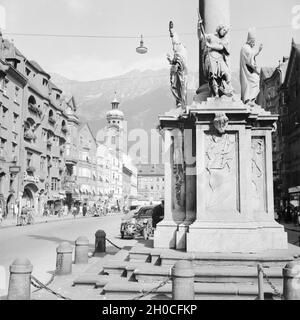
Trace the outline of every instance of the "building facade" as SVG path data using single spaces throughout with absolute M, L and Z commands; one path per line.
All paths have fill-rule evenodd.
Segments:
M 281 123 L 282 117 L 282 100 L 281 89 L 284 81 L 288 63 L 288 58 L 284 56 L 282 61 L 277 68 L 262 68 L 260 78 L 260 93 L 258 99 L 258 104 L 268 111 L 279 116 L 277 126 L 272 134 L 273 168 L 274 196 L 275 208 L 277 211 L 282 204 L 282 174 L 281 170 L 283 158 L 283 154 L 282 127 Z
M 77 183 L 76 192 L 76 199 L 82 203 L 93 204 L 99 200 L 98 183 L 97 160 L 97 145 L 96 141 L 88 124 L 82 124 L 79 129 L 78 134 L 78 156 L 79 154 L 78 162 L 76 166 L 76 178 L 77 176 L 76 185 Z
M 300 45 L 295 43 L 293 41 L 288 65 L 284 81 L 281 92 L 281 113 L 280 126 L 282 133 L 282 146 L 283 146 L 281 171 L 282 181 L 282 197 L 284 202 L 290 202 L 299 207 L 300 199 Z
M 138 185 L 137 189 L 138 193 L 138 200 L 152 203 L 150 202 L 160 202 L 164 197 L 165 182 L 164 175 L 164 165 L 155 165 L 149 164 L 151 165 L 138 165 Z
M 2 72 L 1 85 L 4 101 L 2 108 L 2 119 L 5 126 L 9 127 L 14 141 L 9 140 L 4 128 L 2 140 L 2 149 L 4 153 L 5 162 L 10 163 L 12 154 L 16 154 L 15 167 L 19 167 L 19 172 L 14 174 L 14 187 L 10 189 L 14 195 L 8 194 L 6 189 L 2 195 L 2 205 L 7 216 L 13 215 L 13 204 L 20 209 L 26 205 L 32 208 L 37 215 L 43 214 L 45 205 L 51 206 L 55 212 L 66 199 L 66 193 L 63 187 L 67 169 L 65 154 L 69 132 L 69 125 L 77 127 L 78 121 L 74 112 L 76 108 L 74 100 L 67 102 L 61 90 L 52 83 L 50 75 L 40 67 L 38 63 L 29 60 L 10 42 L 0 37 L 0 42 L 1 60 L 5 69 L 5 64 L 9 65 L 7 72 Z M 69 164 L 69 175 L 71 174 L 73 163 Z M 72 115 L 66 114 L 69 109 L 73 107 Z M 1 178 L 11 180 L 9 176 L 6 174 Z
M 22 132 L 22 128 L 23 106 L 25 98 L 25 88 L 27 84 L 27 79 L 7 61 L 5 61 L 5 57 L 1 53 L 0 66 L 0 137 L 0 204 L 4 217 L 12 217 L 15 211 L 14 207 L 20 195 L 19 193 L 21 170 L 21 164 L 22 162 L 20 156 L 21 146 L 23 137 Z

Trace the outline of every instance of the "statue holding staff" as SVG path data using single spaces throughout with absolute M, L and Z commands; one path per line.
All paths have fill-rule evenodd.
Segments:
M 204 55 L 203 53 L 202 59 L 204 75 L 209 84 L 212 95 L 216 97 L 219 97 L 223 95 L 229 96 L 233 96 L 233 90 L 231 84 L 231 77 L 230 70 L 228 62 L 229 52 L 229 42 L 226 37 L 228 33 L 229 28 L 222 24 L 217 27 L 215 34 L 206 34 L 204 28 L 202 19 L 199 12 L 198 29 L 198 37 L 203 49 Z
M 241 91 L 241 95 L 242 101 L 246 104 L 252 105 L 253 106 L 258 95 L 260 90 L 260 70 L 256 62 L 256 57 L 259 55 L 263 48 L 263 45 L 261 44 L 258 49 L 255 49 L 255 45 L 256 41 L 255 36 L 254 29 L 250 29 L 248 35 L 246 44 L 242 47 L 241 51 L 240 60 L 240 73 Z
M 170 54 L 167 54 L 167 58 L 171 66 L 170 77 L 171 91 L 176 100 L 176 104 L 177 108 L 185 109 L 187 104 L 187 82 L 188 78 L 187 61 L 187 51 L 183 44 L 181 43 L 177 34 L 173 30 L 173 22 L 170 22 L 169 27 L 170 35 L 172 42 L 173 49 L 174 55 L 172 60 Z

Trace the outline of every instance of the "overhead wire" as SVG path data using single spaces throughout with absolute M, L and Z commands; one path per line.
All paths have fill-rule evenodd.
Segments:
M 81 34 L 83 35 L 77 34 L 52 34 L 44 33 L 46 34 L 40 33 L 29 33 L 9 32 L 5 32 L 5 35 L 10 36 L 36 37 L 42 37 L 65 38 L 81 38 L 104 39 L 140 39 L 140 36 L 115 35 L 103 35 Z M 279 25 L 277 26 L 264 26 L 256 27 L 256 29 L 262 29 L 260 30 L 269 29 L 278 29 L 289 28 L 293 29 L 291 25 Z M 152 39 L 163 38 L 167 38 L 169 37 L 168 33 L 163 35 L 144 35 L 144 38 Z M 236 29 L 231 29 L 231 32 L 235 32 L 246 31 L 249 29 L 245 28 L 238 28 Z M 195 33 L 182 33 L 179 35 L 184 36 L 194 36 L 197 34 Z

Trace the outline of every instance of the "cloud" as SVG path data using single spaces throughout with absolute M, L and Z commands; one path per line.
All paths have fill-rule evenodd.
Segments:
M 62 60 L 59 62 L 49 66 L 49 73 L 57 73 L 63 76 L 73 80 L 86 81 L 90 81 L 97 80 L 110 77 L 118 76 L 127 72 L 138 69 L 142 71 L 150 69 L 152 70 L 156 70 L 168 67 L 168 63 L 162 58 L 156 58 L 137 61 L 127 65 L 124 65 L 124 62 L 117 60 L 104 60 L 100 57 L 88 57 L 79 55 L 75 55 L 70 57 L 66 60 Z
M 164 57 L 159 57 L 155 58 L 143 58 L 133 63 L 128 66 L 126 71 L 134 70 L 137 69 L 142 71 L 150 69 L 151 70 L 157 70 L 170 67 L 169 66 L 166 58 L 165 60 Z
M 50 72 L 57 73 L 66 77 L 73 80 L 88 81 L 96 80 L 108 77 L 119 75 L 122 69 L 122 67 L 119 61 L 115 60 L 104 61 L 100 58 L 95 58 L 85 57 L 78 55 L 69 57 L 67 60 L 62 60 L 54 65 L 49 67 Z

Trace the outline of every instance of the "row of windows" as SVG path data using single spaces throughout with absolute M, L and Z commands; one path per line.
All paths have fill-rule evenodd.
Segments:
M 9 91 L 10 91 L 9 84 L 9 80 L 5 78 L 2 78 L 0 84 L 0 88 L 3 93 L 6 97 L 8 97 L 12 96 Z M 14 86 L 14 102 L 17 102 L 15 103 L 20 104 L 21 102 L 21 93 L 20 95 L 21 90 L 18 86 Z
M 141 190 L 164 190 L 164 186 L 159 185 L 155 186 L 151 186 L 145 185 L 143 186 L 139 186 L 137 187 Z
M 9 153 L 7 151 L 7 140 L 3 138 L 0 138 L 0 157 L 4 157 L 7 158 Z M 12 142 L 11 145 L 12 159 L 15 156 L 17 156 L 17 149 L 18 145 L 16 143 Z
M 164 182 L 164 178 L 162 177 L 153 178 L 145 177 L 138 177 L 138 179 L 140 183 L 155 182 L 155 181 L 158 182 Z
M 10 122 L 8 108 L 4 107 L 3 105 L 1 109 L 0 107 L 1 117 L 1 124 L 2 126 L 6 126 L 11 125 L 11 120 Z M 14 112 L 13 111 L 12 118 L 12 128 L 9 128 L 13 130 L 11 131 L 17 132 L 19 131 L 18 128 L 19 115 Z

